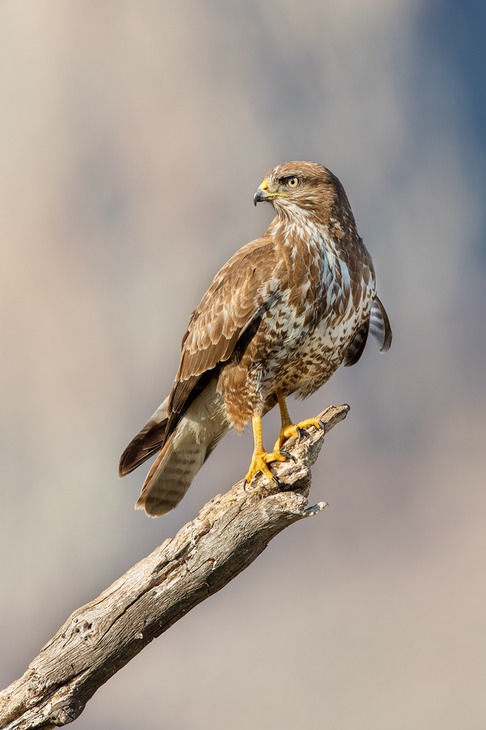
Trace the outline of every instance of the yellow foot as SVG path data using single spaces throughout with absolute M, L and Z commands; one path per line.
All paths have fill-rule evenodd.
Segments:
M 279 450 L 270 453 L 263 450 L 253 452 L 252 461 L 248 472 L 245 478 L 245 483 L 249 484 L 255 475 L 260 472 L 270 481 L 272 481 L 279 487 L 279 482 L 276 476 L 272 472 L 268 466 L 269 463 L 277 461 L 286 461 L 290 455 Z
M 279 452 L 285 441 L 292 437 L 297 437 L 299 443 L 306 429 L 312 426 L 318 429 L 324 429 L 324 424 L 318 417 L 314 417 L 302 421 L 297 424 L 290 424 L 281 428 L 279 437 L 274 447 L 274 451 Z

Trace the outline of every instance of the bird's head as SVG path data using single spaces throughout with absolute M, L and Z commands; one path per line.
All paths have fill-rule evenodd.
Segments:
M 260 202 L 271 202 L 279 216 L 285 217 L 297 214 L 302 214 L 317 218 L 322 222 L 326 222 L 340 190 L 342 187 L 336 177 L 326 167 L 314 162 L 307 162 L 298 161 L 281 164 L 269 172 L 255 193 L 253 198 L 255 206 Z

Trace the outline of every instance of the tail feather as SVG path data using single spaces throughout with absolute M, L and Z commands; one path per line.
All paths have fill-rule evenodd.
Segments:
M 191 484 L 195 476 L 219 441 L 230 428 L 222 398 L 216 392 L 214 380 L 192 403 L 173 431 L 166 439 L 146 478 L 136 505 L 136 509 L 144 509 L 147 514 L 154 517 L 165 514 L 177 506 Z
M 154 454 L 160 450 L 164 443 L 168 419 L 168 398 L 166 398 L 139 433 L 133 438 L 124 451 L 120 459 L 119 466 L 119 476 L 121 477 L 130 473 Z
M 206 449 L 204 444 L 197 444 L 189 433 L 180 438 L 181 433 L 185 430 L 185 425 L 182 421 L 175 432 L 169 436 L 162 450 L 153 464 L 144 482 L 140 496 L 136 504 L 136 509 L 144 509 L 149 516 L 160 516 L 172 510 L 180 502 L 206 458 Z

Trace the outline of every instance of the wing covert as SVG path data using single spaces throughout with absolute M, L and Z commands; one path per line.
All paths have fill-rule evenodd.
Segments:
M 218 364 L 230 358 L 239 339 L 251 322 L 270 306 L 278 295 L 279 283 L 275 275 L 277 263 L 273 239 L 267 235 L 246 245 L 235 254 L 218 273 L 198 306 L 192 313 L 182 343 L 181 360 L 169 401 L 170 429 L 189 404 L 194 389 L 198 389 L 199 382 L 205 380 Z

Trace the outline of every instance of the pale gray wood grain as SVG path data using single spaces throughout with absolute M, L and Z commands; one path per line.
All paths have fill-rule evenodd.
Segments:
M 75 719 L 98 688 L 148 644 L 199 603 L 223 587 L 250 564 L 265 548 L 270 540 L 287 526 L 318 513 L 325 507 L 325 502 L 309 507 L 307 502 L 311 481 L 311 467 L 317 458 L 327 432 L 347 415 L 348 406 L 330 407 L 320 415 L 325 429 L 311 428 L 299 444 L 294 438 L 285 445 L 294 460 L 271 465 L 283 485 L 279 489 L 257 476 L 248 488 L 240 481 L 225 494 L 216 496 L 203 507 L 198 517 L 184 526 L 173 539 L 167 540 L 147 557 L 134 566 L 95 599 L 74 612 L 57 633 L 43 648 L 22 677 L 0 693 L 0 729 L 23 730 L 30 728 L 49 728 L 67 724 Z

